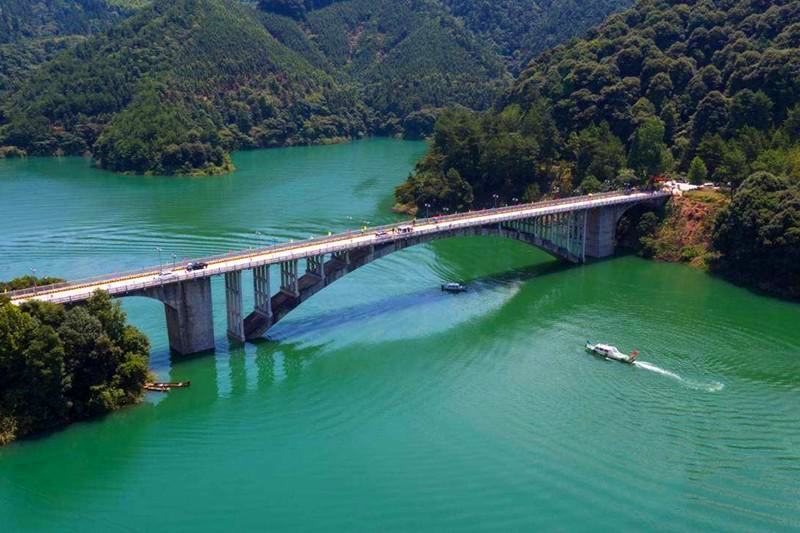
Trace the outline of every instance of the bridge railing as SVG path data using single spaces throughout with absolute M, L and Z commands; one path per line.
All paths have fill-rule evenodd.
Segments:
M 345 240 L 350 240 L 359 235 L 367 235 L 381 231 L 388 231 L 405 225 L 424 226 L 434 224 L 436 227 L 425 230 L 417 229 L 415 235 L 441 231 L 446 224 L 476 217 L 512 213 L 522 210 L 536 209 L 584 202 L 591 200 L 597 206 L 619 203 L 610 200 L 627 198 L 630 193 L 608 192 L 590 195 L 573 197 L 464 212 L 369 227 L 365 230 L 351 230 L 347 232 L 299 241 L 291 241 L 235 253 L 231 252 L 185 261 L 175 265 L 176 269 L 182 269 L 180 276 L 174 279 L 166 278 L 155 284 L 151 281 L 126 285 L 112 292 L 117 293 L 129 292 L 143 288 L 221 274 L 231 270 L 223 267 L 214 267 L 214 263 L 225 261 L 249 259 L 267 254 L 273 254 L 288 251 L 301 245 L 305 247 L 326 243 L 332 245 L 315 250 L 315 254 L 325 254 L 341 250 L 335 243 Z M 3 295 L 13 299 L 42 295 L 67 289 L 77 289 L 105 282 L 119 282 L 148 275 L 158 275 L 163 270 L 163 266 L 151 267 L 95 276 L 64 282 L 8 292 Z M 188 262 L 208 262 L 208 268 L 201 270 L 185 271 Z M 280 261 L 286 261 L 306 257 L 306 252 L 283 256 Z M 666 196 L 668 193 L 643 193 L 655 197 Z M 397 234 L 387 241 L 405 237 Z M 266 263 L 258 260 L 253 266 L 259 266 Z M 640 198 L 643 192 L 634 193 Z M 71 301 L 67 298 L 58 301 Z M 84 299 L 82 295 L 75 300 Z

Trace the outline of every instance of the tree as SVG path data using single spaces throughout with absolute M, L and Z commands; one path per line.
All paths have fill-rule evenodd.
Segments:
M 724 95 L 718 91 L 712 91 L 701 100 L 699 104 L 693 120 L 693 137 L 698 140 L 702 138 L 706 133 L 716 133 L 722 131 L 727 126 L 729 119 L 728 106 L 728 102 Z
M 125 316 L 118 303 L 112 301 L 107 293 L 97 293 L 85 303 L 67 310 L 61 305 L 39 302 L 28 302 L 18 307 L 7 301 L 0 303 L 0 444 L 28 434 L 89 416 L 105 413 L 137 400 L 141 396 L 148 373 L 149 343 L 144 335 L 135 328 L 125 324 Z
M 791 298 L 800 298 L 800 190 L 792 186 L 784 179 L 765 172 L 757 172 L 745 180 L 736 192 L 730 205 L 721 212 L 716 220 L 713 233 L 713 246 L 721 256 L 714 267 L 740 282 Z
M 602 183 L 598 179 L 592 175 L 588 175 L 580 184 L 577 190 L 582 194 L 596 193 L 603 191 L 604 188 Z
M 607 182 L 614 178 L 625 163 L 625 151 L 622 142 L 611 132 L 608 123 L 604 122 L 599 125 L 593 125 L 572 136 L 569 145 L 574 161 L 573 181 L 576 185 L 582 183 L 586 177 L 590 175 L 601 182 Z
M 691 163 L 688 175 L 689 182 L 696 185 L 704 184 L 708 174 L 706 166 L 702 159 L 696 156 L 693 159 Z
M 735 130 L 748 126 L 758 129 L 766 129 L 771 125 L 772 119 L 772 111 L 773 103 L 765 93 L 761 91 L 755 92 L 749 89 L 744 89 L 736 94 L 731 101 L 730 120 L 730 127 Z
M 673 90 L 673 86 L 670 76 L 665 72 L 658 72 L 650 81 L 647 91 L 647 96 L 649 100 L 655 104 L 656 108 L 661 108 L 666 99 L 668 99 L 671 95 Z
M 722 159 L 722 164 L 716 169 L 715 178 L 718 182 L 726 183 L 730 184 L 733 189 L 737 188 L 749 174 L 749 167 L 747 159 L 743 151 L 733 143 L 729 143 L 728 148 L 723 154 Z
M 703 161 L 707 168 L 708 175 L 715 176 L 718 168 L 723 164 L 723 154 L 729 149 L 727 144 L 719 134 L 713 135 L 706 135 L 701 141 L 697 148 L 697 154 Z
M 668 150 L 664 141 L 664 124 L 659 118 L 651 117 L 643 122 L 641 126 L 635 132 L 628 157 L 628 165 L 637 172 L 640 178 L 645 179 L 663 172 L 667 169 L 669 161 Z

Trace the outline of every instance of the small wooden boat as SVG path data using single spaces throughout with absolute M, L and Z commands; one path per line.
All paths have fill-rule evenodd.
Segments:
M 151 382 L 145 383 L 144 388 L 145 390 L 157 392 L 167 392 L 173 388 L 184 388 L 189 387 L 191 383 L 189 380 L 185 382 Z

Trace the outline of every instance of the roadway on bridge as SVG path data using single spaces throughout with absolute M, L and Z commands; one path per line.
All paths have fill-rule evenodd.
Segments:
M 412 224 L 408 221 L 387 226 L 343 233 L 323 238 L 276 245 L 261 249 L 249 250 L 207 260 L 208 268 L 201 270 L 187 271 L 185 262 L 173 271 L 160 272 L 159 268 L 84 282 L 77 281 L 58 287 L 42 287 L 35 292 L 19 291 L 9 293 L 12 303 L 19 304 L 32 299 L 62 303 L 87 299 L 97 290 L 103 290 L 115 295 L 181 281 L 223 274 L 228 272 L 253 268 L 258 266 L 358 248 L 432 233 L 445 232 L 461 228 L 479 226 L 564 212 L 574 211 L 624 203 L 632 203 L 670 195 L 666 192 L 640 192 L 628 193 L 620 192 L 569 198 L 553 201 L 535 203 L 417 220 L 407 234 L 395 231 L 380 235 L 388 229 Z

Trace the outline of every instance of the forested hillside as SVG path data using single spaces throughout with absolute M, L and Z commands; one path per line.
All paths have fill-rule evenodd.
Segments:
M 439 2 L 412 0 L 350 0 L 342 2 L 315 2 L 316 6 L 327 5 L 324 9 L 288 8 L 283 2 L 261 1 L 266 28 L 282 42 L 334 76 L 358 86 L 360 100 L 376 113 L 376 121 L 370 132 L 387 134 L 405 132 L 412 135 L 420 133 L 420 128 L 429 133 L 438 109 L 448 105 L 459 104 L 478 109 L 487 108 L 512 81 L 490 44 L 478 39 L 460 24 Z M 285 17 L 276 13 L 289 13 Z
M 780 279 L 782 288 L 793 285 L 792 294 L 800 294 L 800 272 L 791 252 L 800 246 L 800 212 L 797 208 L 800 178 L 800 2 L 787 0 L 704 0 L 693 2 L 661 2 L 642 0 L 631 10 L 612 16 L 585 38 L 544 52 L 520 77 L 495 110 L 484 114 L 458 110 L 446 114 L 436 125 L 433 145 L 413 176 L 396 193 L 401 209 L 428 204 L 458 208 L 489 203 L 492 196 L 535 200 L 543 194 L 559 195 L 646 184 L 656 174 L 686 176 L 696 183 L 711 180 L 736 189 L 747 182 L 744 192 L 735 194 L 733 205 L 721 214 L 714 244 L 720 255 L 718 266 L 744 282 L 762 286 L 766 276 Z M 765 264 L 732 259 L 743 232 L 758 236 L 748 249 L 768 259 Z M 754 211 L 748 205 L 760 205 L 757 217 Z
M 543 51 L 582 34 L 586 29 L 599 23 L 608 15 L 632 5 L 634 0 L 443 0 L 454 15 L 462 19 L 466 27 L 493 44 L 515 73 Z
M 103 31 L 130 15 L 134 6 L 130 0 L 3 0 L 0 4 L 0 95 L 14 83 L 27 75 L 31 68 L 53 57 L 55 53 L 71 46 L 91 35 Z
M 31 38 L 15 51 L 20 67 L 7 60 L 6 97 L 0 88 L 0 153 L 20 153 L 12 146 L 33 155 L 92 153 L 101 166 L 117 171 L 165 173 L 212 173 L 230 170 L 229 150 L 242 148 L 335 141 L 370 134 L 426 135 L 443 108 L 456 105 L 485 110 L 507 89 L 524 55 L 515 54 L 511 42 L 535 42 L 542 47 L 583 30 L 587 24 L 628 1 L 553 0 L 534 6 L 531 0 L 505 0 L 493 10 L 462 2 L 439 0 L 262 0 L 256 3 L 231 0 L 156 0 L 152 3 L 134 0 L 13 0 L 17 6 L 47 6 L 49 17 L 66 12 L 62 24 L 26 22 L 37 30 L 18 30 L 29 33 L 82 31 L 42 50 Z M 123 20 L 83 42 L 75 43 L 105 27 L 115 18 Z M 39 69 L 29 67 L 47 59 Z
M 80 154 L 91 150 L 102 167 L 123 171 L 167 173 L 217 172 L 229 169 L 228 151 L 238 147 L 276 145 L 291 142 L 310 142 L 323 138 L 357 135 L 364 131 L 364 119 L 355 97 L 298 55 L 276 41 L 245 6 L 220 0 L 159 1 L 114 28 L 81 44 L 34 72 L 33 76 L 3 104 L 3 144 L 22 147 L 32 154 Z
M 687 174 L 694 166 L 693 177 L 737 185 L 755 170 L 766 170 L 776 174 L 797 174 L 798 104 L 800 97 L 800 3 L 781 0 L 770 2 L 743 0 L 734 3 L 708 0 L 676 4 L 644 0 L 631 10 L 613 16 L 584 39 L 545 52 L 520 77 L 496 110 L 483 114 L 455 110 L 439 122 L 430 154 L 420 165 L 420 172 L 401 192 L 401 200 L 438 201 L 436 189 L 448 190 L 447 175 L 451 169 L 470 184 L 479 202 L 489 194 L 536 197 L 539 193 L 600 189 L 622 182 L 643 183 L 652 175 L 670 171 Z

